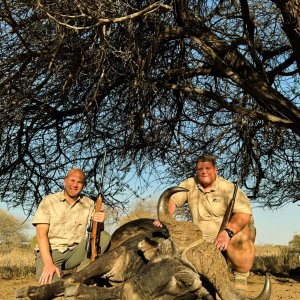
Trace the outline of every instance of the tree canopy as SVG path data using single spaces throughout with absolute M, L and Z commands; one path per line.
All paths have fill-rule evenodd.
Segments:
M 229 0 L 212 1 L 182 0 L 165 1 L 97 0 L 52 1 L 48 0 L 2 0 L 0 6 L 0 93 L 0 150 L 1 200 L 16 206 L 21 205 L 29 214 L 46 193 L 58 189 L 67 170 L 73 166 L 81 167 L 86 173 L 89 184 L 87 190 L 92 193 L 98 185 L 104 148 L 107 152 L 105 187 L 108 205 L 124 205 L 124 199 L 117 196 L 127 192 L 129 178 L 140 178 L 147 188 L 148 179 L 143 177 L 145 171 L 156 172 L 161 179 L 173 185 L 193 173 L 196 157 L 203 153 L 213 153 L 218 159 L 220 173 L 233 181 L 240 177 L 243 187 L 251 199 L 269 207 L 278 207 L 286 203 L 300 201 L 299 187 L 300 143 L 299 75 L 300 57 L 300 0 Z M 140 192 L 140 186 L 132 191 Z
M 300 234 L 295 234 L 292 239 L 292 240 L 289 241 L 289 246 L 297 251 L 299 251 L 300 247 Z
M 1 209 L 0 210 L 0 252 L 4 252 L 11 251 L 14 247 L 18 246 L 23 245 L 28 241 L 25 231 L 28 227 L 28 224 L 24 223 L 18 218 L 8 213 Z

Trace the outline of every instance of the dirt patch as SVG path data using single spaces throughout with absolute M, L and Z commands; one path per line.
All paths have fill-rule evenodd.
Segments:
M 270 276 L 271 280 L 271 284 L 272 292 L 270 300 L 300 300 L 300 278 L 294 277 L 295 278 Z M 248 292 L 245 294 L 252 297 L 258 296 L 264 285 L 265 277 L 260 275 L 251 274 L 248 281 Z
M 0 279 L 0 299 L 3 300 L 8 300 L 15 299 L 16 288 L 17 289 L 22 287 L 26 287 L 28 285 L 38 285 L 37 281 L 36 281 L 35 277 L 31 276 L 33 277 L 20 278 L 11 280 L 9 279 Z
M 272 289 L 272 293 L 271 300 L 300 300 L 300 276 L 292 278 L 284 277 L 279 277 L 271 276 Z M 15 299 L 15 293 L 16 289 L 30 285 L 38 285 L 34 277 L 27 278 L 23 278 L 11 280 L 6 280 L 0 279 L 0 300 L 8 300 Z M 248 280 L 249 290 L 246 294 L 249 296 L 253 297 L 257 296 L 263 287 L 264 281 L 264 276 L 256 275 L 252 273 Z

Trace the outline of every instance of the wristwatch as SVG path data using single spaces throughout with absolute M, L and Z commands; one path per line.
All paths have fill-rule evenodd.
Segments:
M 233 231 L 228 228 L 223 229 L 225 230 L 230 238 L 230 239 L 235 235 Z

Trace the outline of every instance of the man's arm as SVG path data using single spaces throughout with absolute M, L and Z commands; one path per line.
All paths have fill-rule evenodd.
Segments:
M 174 201 L 171 199 L 170 199 L 168 203 L 168 206 L 171 217 L 175 212 L 176 210 L 176 205 Z
M 41 285 L 49 283 L 51 283 L 55 271 L 60 278 L 60 272 L 58 268 L 53 264 L 53 262 L 50 251 L 50 246 L 48 237 L 49 225 L 50 224 L 37 224 L 36 227 L 36 233 L 37 241 L 41 257 L 43 261 L 44 266 L 43 267 L 43 271 L 40 278 L 39 277 L 39 282 Z
M 231 230 L 236 234 L 242 230 L 249 222 L 251 218 L 251 214 L 239 212 L 240 213 L 237 213 L 233 214 L 229 222 L 226 227 L 227 228 Z
M 251 214 L 239 212 L 239 213 L 234 213 L 226 226 L 226 228 L 230 229 L 234 234 L 235 235 L 244 229 L 247 224 L 248 224 L 250 220 L 252 215 Z M 228 234 L 225 230 L 222 230 L 218 235 L 215 241 L 215 245 L 222 251 L 226 250 L 228 246 L 230 239 L 231 239 Z

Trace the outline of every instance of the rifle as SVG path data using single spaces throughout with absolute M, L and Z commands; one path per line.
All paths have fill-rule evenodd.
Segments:
M 223 218 L 222 223 L 219 230 L 218 234 L 223 230 L 225 229 L 232 215 L 233 210 L 235 202 L 238 186 L 240 180 L 238 178 L 238 180 L 234 186 L 234 190 L 232 198 L 229 203 L 229 205 L 228 205 Z
M 87 252 L 87 256 L 90 260 L 90 262 L 93 262 L 98 256 L 101 251 L 100 245 L 100 241 L 101 233 L 104 229 L 104 223 L 97 222 L 92 220 L 92 218 L 91 217 L 90 223 L 87 230 L 88 234 L 85 248 Z M 102 209 L 103 197 L 101 193 L 101 191 L 96 201 L 94 211 L 99 213 Z M 105 150 L 102 165 L 102 172 L 101 177 L 100 190 L 102 190 L 105 164 L 106 152 Z
M 90 260 L 92 263 L 101 251 L 100 244 L 100 239 L 101 233 L 104 229 L 104 223 L 101 223 L 94 221 L 91 218 L 90 222 L 87 241 L 86 245 L 87 255 L 87 256 Z M 102 199 L 102 195 L 99 195 L 96 202 L 95 207 L 95 212 L 100 212 L 102 209 L 102 204 L 103 200 Z

